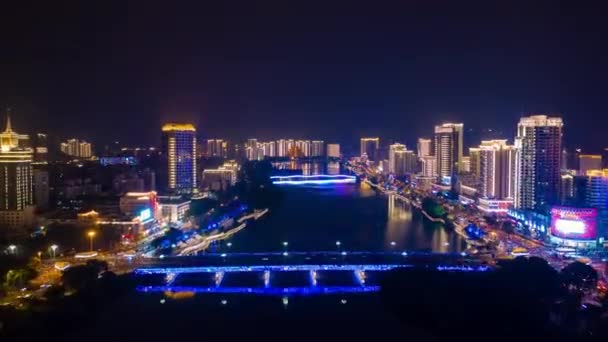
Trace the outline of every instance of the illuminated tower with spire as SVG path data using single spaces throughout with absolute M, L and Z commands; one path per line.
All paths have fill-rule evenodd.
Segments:
M 11 125 L 10 116 L 7 115 L 5 130 L 0 135 L 0 228 L 7 228 L 11 229 L 25 226 L 32 221 L 33 215 L 32 162 L 33 156 L 33 150 L 22 146 L 20 142 L 28 139 L 28 135 L 21 135 L 13 131 Z

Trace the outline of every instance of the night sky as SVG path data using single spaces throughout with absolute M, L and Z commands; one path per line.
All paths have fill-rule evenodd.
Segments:
M 251 1 L 199 1 L 191 5 L 128 1 L 62 2 L 41 2 L 35 6 L 3 4 L 0 12 L 0 108 L 14 107 L 13 126 L 22 133 L 47 132 L 64 138 L 73 137 L 88 139 L 99 145 L 117 139 L 127 145 L 159 145 L 161 122 L 187 120 L 196 123 L 202 137 L 249 138 L 313 138 L 355 144 L 361 135 L 377 135 L 386 140 L 400 140 L 412 145 L 419 135 L 431 136 L 433 124 L 455 119 L 474 129 L 491 128 L 504 132 L 504 137 L 512 140 L 518 118 L 525 112 L 563 113 L 567 145 L 593 150 L 608 145 L 606 103 L 608 72 L 608 33 L 604 10 L 576 1 L 560 5 L 560 1 L 442 1 L 436 0 L 383 2 L 291 1 L 271 2 Z

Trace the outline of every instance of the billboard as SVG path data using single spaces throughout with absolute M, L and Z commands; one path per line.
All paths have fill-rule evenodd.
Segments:
M 593 208 L 558 207 L 557 207 L 553 207 L 551 211 L 551 235 L 554 236 L 566 239 L 579 240 L 595 240 L 597 237 L 597 210 Z

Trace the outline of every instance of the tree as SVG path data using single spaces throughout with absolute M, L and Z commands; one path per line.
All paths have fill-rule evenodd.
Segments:
M 597 271 L 590 266 L 577 261 L 565 266 L 560 273 L 560 278 L 564 286 L 569 290 L 579 292 L 582 294 L 588 293 L 597 287 L 598 275 Z
M 427 197 L 422 200 L 422 209 L 428 214 L 432 217 L 436 218 L 440 218 L 444 216 L 445 212 L 441 205 L 437 203 L 434 199 L 430 197 Z

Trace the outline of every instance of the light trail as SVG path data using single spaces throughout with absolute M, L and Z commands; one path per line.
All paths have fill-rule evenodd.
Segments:
M 289 176 L 274 176 L 270 177 L 273 183 L 279 185 L 283 184 L 288 185 L 300 185 L 315 184 L 319 185 L 324 184 L 339 184 L 356 183 L 356 176 L 348 175 L 291 175 Z

